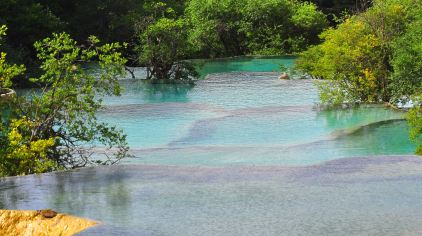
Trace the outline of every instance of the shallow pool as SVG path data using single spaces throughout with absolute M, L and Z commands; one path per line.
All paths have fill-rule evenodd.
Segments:
M 262 236 L 283 235 L 331 235 L 335 236 L 368 235 L 378 236 L 415 235 L 422 234 L 422 159 L 415 157 L 389 157 L 343 159 L 306 167 L 251 167 L 243 166 L 221 167 L 139 166 L 135 165 L 79 169 L 74 171 L 4 179 L 0 179 L 0 208 L 17 209 L 37 209 L 48 208 L 97 220 L 103 222 L 100 226 L 86 231 L 81 235 L 152 235 L 156 236 L 217 235 L 225 236 L 252 235 Z
M 101 120 L 118 125 L 127 133 L 131 151 L 135 158 L 128 159 L 123 163 L 221 166 L 228 165 L 307 165 L 345 157 L 398 154 L 412 154 L 415 148 L 414 144 L 409 141 L 407 125 L 403 119 L 403 113 L 380 106 L 364 106 L 359 108 L 325 111 L 317 110 L 318 92 L 312 80 L 278 80 L 279 72 L 250 72 L 237 70 L 250 70 L 255 67 L 264 70 L 269 68 L 261 68 L 262 60 L 271 60 L 268 65 L 275 67 L 277 59 L 267 59 L 240 61 L 238 59 L 213 61 L 203 66 L 208 72 L 216 72 L 199 81 L 194 85 L 177 85 L 150 84 L 140 80 L 121 80 L 126 92 L 120 97 L 106 98 L 106 108 L 99 114 Z M 277 61 L 287 67 L 292 67 L 294 58 L 282 58 Z M 223 63 L 229 64 L 224 68 Z
M 121 80 L 126 92 L 119 98 L 105 98 L 106 107 L 99 113 L 100 119 L 120 127 L 127 133 L 131 152 L 136 157 L 125 160 L 122 165 L 82 169 L 22 177 L 0 178 L 0 208 L 13 209 L 36 209 L 51 208 L 61 212 L 82 216 L 100 221 L 101 225 L 84 232 L 80 235 L 172 235 L 234 235 L 360 235 L 422 235 L 422 159 L 411 155 L 416 147 L 408 139 L 408 128 L 403 118 L 403 113 L 380 106 L 364 106 L 352 109 L 321 111 L 317 109 L 318 95 L 312 80 L 278 80 L 278 74 L 267 69 L 262 72 L 249 72 L 255 67 L 268 66 L 261 60 L 235 61 L 213 61 L 202 70 L 219 73 L 209 75 L 195 85 L 152 85 L 140 80 Z M 278 62 L 290 68 L 294 58 L 282 58 L 269 64 L 270 68 L 279 68 Z M 135 73 L 141 76 L 144 71 L 140 70 Z M 214 66 L 227 63 L 226 67 Z

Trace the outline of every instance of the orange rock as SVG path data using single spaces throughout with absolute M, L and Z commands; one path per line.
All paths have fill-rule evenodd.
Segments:
M 57 213 L 51 210 L 29 211 L 5 210 L 0 210 L 0 235 L 5 236 L 48 236 L 55 235 L 68 236 L 73 235 L 97 224 L 97 222 L 90 220 Z

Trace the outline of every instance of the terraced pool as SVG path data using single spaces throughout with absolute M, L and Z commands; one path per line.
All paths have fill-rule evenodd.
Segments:
M 403 119 L 403 113 L 378 106 L 364 106 L 352 109 L 321 111 L 317 108 L 318 94 L 312 80 L 278 80 L 278 63 L 288 67 L 293 64 L 294 58 L 240 58 L 229 60 L 218 60 L 202 64 L 202 74 L 216 71 L 194 85 L 153 85 L 140 80 L 121 80 L 126 92 L 120 98 L 106 98 L 106 107 L 99 115 L 101 120 L 116 124 L 127 132 L 133 158 L 127 159 L 120 166 L 87 168 L 66 172 L 0 179 L 0 208 L 15 209 L 37 209 L 48 208 L 101 221 L 102 225 L 86 231 L 82 235 L 318 235 L 420 235 L 422 231 L 422 159 L 411 155 L 415 147 L 408 139 L 407 126 Z M 140 68 L 135 74 L 142 76 L 143 72 Z

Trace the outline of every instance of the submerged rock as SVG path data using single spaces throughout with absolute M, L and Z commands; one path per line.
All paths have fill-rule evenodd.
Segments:
M 289 75 L 286 73 L 282 73 L 279 77 L 280 80 L 284 80 L 289 79 Z
M 40 236 L 55 235 L 68 236 L 73 235 L 97 224 L 97 222 L 90 220 L 67 215 L 60 214 L 52 210 L 26 211 L 10 210 L 0 210 L 0 235 L 7 236 L 17 235 Z
M 12 99 L 16 94 L 16 92 L 14 90 L 6 88 L 0 88 L 0 100 L 7 100 L 5 101 Z

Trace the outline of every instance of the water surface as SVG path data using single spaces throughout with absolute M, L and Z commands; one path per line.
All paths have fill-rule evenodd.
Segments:
M 390 157 L 342 159 L 312 166 L 302 167 L 250 167 L 244 166 L 222 167 L 140 166 L 134 165 L 80 169 L 75 171 L 5 179 L 0 179 L 0 208 L 25 209 L 53 208 L 59 211 L 95 219 L 103 222 L 102 226 L 86 231 L 83 235 L 214 235 L 377 235 L 420 235 L 422 231 L 422 159 L 415 157 Z
M 110 167 L 87 168 L 70 171 L 0 179 L 0 208 L 13 209 L 37 209 L 48 208 L 101 221 L 101 225 L 82 233 L 81 235 L 237 235 L 422 235 L 422 159 L 410 155 L 416 147 L 408 139 L 408 128 L 403 118 L 403 113 L 380 106 L 364 106 L 352 109 L 321 111 L 316 108 L 318 94 L 312 80 L 278 80 L 280 63 L 287 67 L 292 66 L 293 58 L 215 60 L 203 65 L 201 74 L 209 74 L 195 85 L 153 85 L 141 80 L 121 80 L 125 91 L 122 97 L 105 99 L 106 106 L 99 114 L 99 119 L 121 127 L 128 135 L 128 141 L 135 158 L 128 159 L 121 165 Z M 142 76 L 144 71 L 140 69 L 134 74 Z
M 219 73 L 208 74 L 206 79 L 198 81 L 195 85 L 178 84 L 174 85 L 150 84 L 140 80 L 125 80 L 121 82 L 125 89 L 122 97 L 106 99 L 106 107 L 100 114 L 100 118 L 107 122 L 117 124 L 127 133 L 132 152 L 136 158 L 129 159 L 124 163 L 219 166 L 230 165 L 307 165 L 345 157 L 396 154 L 412 154 L 415 147 L 408 137 L 408 129 L 403 117 L 403 113 L 380 106 L 366 106 L 350 109 L 323 111 L 317 110 L 318 92 L 312 80 L 278 80 L 278 72 L 251 72 L 247 71 L 260 67 L 262 60 L 272 61 L 268 66 L 274 66 L 279 63 L 291 68 L 294 58 L 277 58 L 253 60 L 249 58 L 242 60 L 222 60 L 212 61 L 204 65 L 204 71 Z

